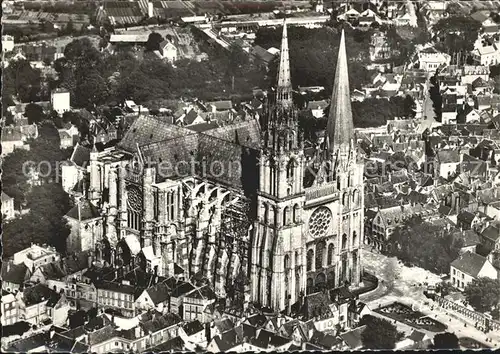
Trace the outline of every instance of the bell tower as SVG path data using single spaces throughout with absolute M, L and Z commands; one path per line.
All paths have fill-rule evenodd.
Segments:
M 304 167 L 303 142 L 298 130 L 298 120 L 297 111 L 293 105 L 286 20 L 283 25 L 283 30 L 277 84 L 274 97 L 270 97 L 264 116 L 262 130 L 262 147 L 260 154 L 258 204 L 258 217 L 255 224 L 252 244 L 251 291 L 253 301 L 280 311 L 286 309 L 297 300 L 300 292 L 305 286 L 305 281 L 301 275 L 300 268 L 303 264 L 302 259 L 302 231 L 301 211 L 304 204 L 303 177 Z

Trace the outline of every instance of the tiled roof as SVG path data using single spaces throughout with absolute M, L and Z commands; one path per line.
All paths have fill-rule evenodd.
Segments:
M 349 347 L 349 348 L 353 350 L 362 348 L 363 345 L 361 337 L 362 334 L 366 328 L 366 325 L 359 327 L 348 332 L 347 332 L 340 334 L 340 336 L 343 340 Z
M 185 344 L 184 340 L 180 337 L 176 337 L 174 338 L 169 340 L 151 349 L 151 352 L 157 353 L 164 352 L 178 352 L 185 351 Z
M 232 102 L 229 100 L 223 100 L 225 101 L 220 101 L 208 102 L 208 104 L 213 106 L 218 110 L 229 110 L 233 108 Z
M 482 236 L 494 242 L 497 242 L 500 238 L 500 228 L 499 228 L 494 225 L 490 225 L 484 229 L 481 233 Z
M 27 276 L 28 269 L 24 263 L 19 264 L 15 264 L 6 260 L 2 262 L 1 275 L 3 281 L 5 281 L 16 284 L 23 284 Z
M 39 268 L 42 273 L 46 279 L 51 279 L 53 280 L 60 279 L 66 276 L 66 274 L 62 268 L 61 268 L 59 263 L 53 262 L 54 263 L 50 263 L 42 265 Z
M 462 231 L 458 231 L 455 233 L 453 235 L 455 239 L 461 239 L 463 242 L 463 247 L 468 247 L 477 245 L 480 243 L 480 239 L 478 234 L 473 230 L 466 230 Z
M 204 326 L 197 320 L 195 320 L 184 324 L 183 327 L 182 327 L 187 335 L 190 336 L 204 330 Z
M 181 322 L 183 320 L 179 316 L 173 313 L 167 313 L 166 315 L 160 316 L 153 315 L 153 318 L 149 321 L 140 324 L 143 328 L 146 333 L 154 333 L 159 331 L 159 330 L 167 328 Z
M 440 163 L 459 163 L 460 161 L 460 154 L 458 150 L 442 150 L 437 152 L 437 158 Z
M 107 281 L 103 281 L 96 284 L 97 289 L 101 289 L 119 293 L 127 294 L 131 295 L 135 294 L 137 289 L 135 286 L 123 284 L 118 282 Z
M 8 352 L 27 353 L 34 350 L 44 346 L 47 342 L 49 338 L 49 332 L 42 332 L 29 337 L 18 340 L 11 343 L 5 350 Z
M 70 160 L 80 167 L 86 167 L 88 164 L 90 160 L 90 155 L 91 149 L 88 148 L 81 145 L 77 143 L 74 150 Z
M 168 300 L 169 295 L 169 291 L 171 290 L 166 283 L 162 282 L 155 285 L 147 289 L 146 290 L 149 296 L 155 305 L 157 305 Z
M 55 292 L 47 287 L 47 286 L 42 284 L 38 284 L 32 287 L 25 288 L 23 292 L 23 297 L 25 305 L 29 306 L 40 303 L 47 300 L 48 301 Z
M 83 200 L 82 202 L 74 206 L 66 215 L 66 216 L 74 219 L 83 221 L 99 217 L 100 215 L 98 209 L 88 200 Z
M 62 264 L 63 262 L 63 267 L 66 273 L 70 275 L 83 270 L 89 267 L 89 252 L 80 252 L 75 254 L 69 255 L 63 259 Z
M 451 266 L 475 278 L 476 278 L 479 273 L 487 260 L 486 258 L 476 253 L 467 252 L 451 263 Z

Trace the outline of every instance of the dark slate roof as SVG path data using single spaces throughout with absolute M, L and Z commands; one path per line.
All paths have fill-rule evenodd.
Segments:
M 475 253 L 467 252 L 462 255 L 451 263 L 451 266 L 475 278 L 477 277 L 487 259 Z
M 99 217 L 100 215 L 98 210 L 89 200 L 85 199 L 81 203 L 74 206 L 66 215 L 66 216 L 74 219 L 83 221 Z
M 87 167 L 88 164 L 90 160 L 90 155 L 91 149 L 77 144 L 75 148 L 71 157 L 71 161 L 75 163 L 77 165 L 81 167 Z
M 131 295 L 135 294 L 136 290 L 136 286 L 128 285 L 116 282 L 107 281 L 103 281 L 96 284 L 97 289 L 101 289 L 119 293 L 122 293 Z
M 162 316 L 158 316 L 154 314 L 151 320 L 144 322 L 140 324 L 146 333 L 154 333 L 174 325 L 182 321 L 182 319 L 177 315 L 173 313 L 168 313 Z
M 5 351 L 7 352 L 22 353 L 26 353 L 33 350 L 41 347 L 45 345 L 49 338 L 49 332 L 42 332 L 29 337 L 18 340 L 13 342 L 7 347 Z
M 40 303 L 51 298 L 55 293 L 55 292 L 43 284 L 38 284 L 34 286 L 24 289 L 23 294 L 24 302 L 26 306 L 29 306 Z
M 439 162 L 442 163 L 459 163 L 460 161 L 460 154 L 458 150 L 442 150 L 437 152 L 437 157 Z
M 268 63 L 272 61 L 272 60 L 276 57 L 264 48 L 260 46 L 257 45 L 253 47 L 251 51 L 251 54 L 257 57 L 266 63 Z
M 171 296 L 172 297 L 177 297 L 184 296 L 196 288 L 191 284 L 186 282 L 185 282 L 180 284 L 172 291 Z
M 168 286 L 165 282 L 163 282 L 155 285 L 147 289 L 146 290 L 151 299 L 155 305 L 159 304 L 166 301 L 168 299 L 170 290 Z
M 54 280 L 63 278 L 67 275 L 65 271 L 63 270 L 58 262 L 53 262 L 51 263 L 45 264 L 40 266 L 39 268 L 42 273 L 46 279 L 50 279 Z
M 426 334 L 417 330 L 413 330 L 408 338 L 413 341 L 416 342 L 420 342 L 425 338 Z
M 90 345 L 94 345 L 105 342 L 106 341 L 113 338 L 117 335 L 116 331 L 113 325 L 109 324 L 99 329 L 92 332 L 88 333 L 88 341 Z
M 159 118 L 152 116 L 141 116 L 137 119 L 136 119 L 118 145 L 119 148 L 131 152 L 135 152 L 137 148 L 137 145 L 141 146 L 182 136 L 192 132 L 188 130 L 187 133 L 185 128 L 175 125 L 166 123 Z
M 85 252 L 80 252 L 75 254 L 71 254 L 65 257 L 62 262 L 63 264 L 63 268 L 68 275 L 74 274 L 87 268 L 90 266 L 89 261 L 89 252 L 83 251 Z
M 467 247 L 474 246 L 480 244 L 480 239 L 478 234 L 473 230 L 467 230 L 463 231 L 459 231 L 455 233 L 454 234 L 455 239 L 462 239 L 463 241 L 463 247 Z
M 471 224 L 475 216 L 474 214 L 466 210 L 462 210 L 458 213 L 457 218 L 457 220 L 460 221 L 470 224 Z
M 261 314 L 257 314 L 247 318 L 247 320 L 251 326 L 260 327 L 264 326 L 267 321 L 267 317 Z
M 1 274 L 2 280 L 16 284 L 23 284 L 27 276 L 28 271 L 29 271 L 25 264 L 23 263 L 17 265 L 12 262 L 4 261 L 2 263 Z
M 204 326 L 197 320 L 194 320 L 183 325 L 183 329 L 188 336 L 190 336 L 204 330 Z
M 171 351 L 178 352 L 185 351 L 185 344 L 184 340 L 180 337 L 176 337 L 174 338 L 169 340 L 151 349 L 151 352 L 157 353 L 162 352 L 173 352 Z
M 340 336 L 343 340 L 349 347 L 351 349 L 358 349 L 362 347 L 363 345 L 361 337 L 362 334 L 366 328 L 366 325 L 359 327 L 348 332 L 347 332 L 340 334 Z
M 497 227 L 493 225 L 490 225 L 484 229 L 481 233 L 482 236 L 494 242 L 497 242 L 500 238 L 500 229 Z

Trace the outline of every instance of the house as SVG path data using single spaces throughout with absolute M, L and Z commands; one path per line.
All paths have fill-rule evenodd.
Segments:
M 195 289 L 195 288 L 191 283 L 187 282 L 180 282 L 172 291 L 170 295 L 170 312 L 178 314 L 181 316 L 184 314 L 183 307 L 183 301 L 185 296 Z M 195 312 L 196 314 L 196 307 Z
M 443 178 L 448 178 L 457 171 L 458 166 L 459 167 L 461 160 L 460 154 L 458 150 L 439 150 L 436 155 L 436 164 L 435 168 L 437 169 L 437 174 Z
M 337 21 L 354 21 L 358 19 L 360 15 L 360 14 L 357 10 L 353 8 L 345 7 L 344 10 L 345 11 L 337 16 Z
M 65 131 L 63 130 L 59 130 L 58 133 L 59 133 L 60 141 L 60 148 L 63 149 L 69 148 L 73 147 L 73 137 Z
M 171 42 L 167 40 L 164 41 L 160 43 L 160 48 L 159 50 L 161 58 L 166 60 L 172 63 L 178 60 L 178 51 L 176 46 Z
M 19 315 L 19 311 L 16 296 L 10 293 L 6 292 L 2 292 L 2 297 L 1 301 L 2 305 L 1 312 L 1 322 L 2 326 L 10 325 L 18 322 Z
M 340 334 L 340 336 L 344 343 L 342 350 L 358 350 L 363 348 L 363 345 L 361 336 L 365 329 L 366 329 L 366 325 L 359 327 L 344 333 Z
M 183 342 L 188 342 L 192 343 L 196 345 L 205 346 L 207 341 L 206 335 L 206 331 L 204 325 L 197 320 L 194 320 L 189 322 L 185 322 L 179 329 L 179 336 L 185 341 Z
M 307 106 L 307 110 L 310 110 L 312 115 L 316 118 L 323 118 L 324 116 L 324 109 L 330 104 L 325 100 L 321 100 L 319 101 L 312 101 L 308 102 Z
M 33 282 L 37 283 L 46 284 L 49 279 L 54 280 L 58 280 L 63 278 L 67 275 L 61 267 L 59 262 L 54 262 L 42 265 L 36 269 L 30 279 Z
M 45 306 L 46 308 L 47 316 L 52 320 L 52 324 L 56 326 L 62 326 L 66 324 L 68 317 L 68 313 L 70 309 L 70 304 L 66 297 L 64 293 L 59 293 L 54 292 L 47 302 Z
M 146 289 L 140 294 L 136 300 L 136 308 L 143 310 L 149 310 L 153 309 L 161 313 L 164 313 L 169 310 L 169 293 L 171 289 L 168 286 L 166 282 L 159 282 L 159 283 Z
M 179 124 L 186 126 L 197 125 L 197 124 L 206 123 L 206 122 L 201 116 L 198 112 L 198 111 L 193 108 L 188 108 L 188 110 L 179 117 L 176 122 Z
M 211 108 L 212 113 L 224 111 L 229 111 L 233 109 L 233 105 L 231 100 L 223 100 L 225 101 L 221 101 L 209 102 L 208 105 L 212 107 Z
M 257 45 L 251 48 L 251 55 L 261 62 L 267 66 L 268 65 L 272 62 L 276 56 L 274 55 L 264 48 L 260 46 Z
M 454 233 L 453 234 L 453 238 L 456 240 L 461 239 L 463 243 L 461 250 L 460 248 L 460 253 L 462 254 L 467 252 L 471 252 L 475 254 L 477 246 L 481 243 L 480 238 L 476 231 L 472 230 L 464 230 L 462 231 L 458 231 Z
M 83 146 L 77 143 L 69 160 L 61 164 L 61 172 L 62 186 L 65 192 L 70 193 L 74 190 L 75 186 L 81 181 L 87 173 L 87 168 L 89 167 L 90 155 L 91 149 Z
M 472 55 L 475 62 L 479 65 L 495 65 L 500 63 L 500 51 L 499 47 L 495 44 L 487 46 L 483 46 L 472 51 Z
M 130 282 L 123 280 L 122 282 L 108 281 L 104 281 L 96 283 L 97 293 L 97 302 L 100 307 L 113 309 L 119 311 L 126 317 L 133 317 L 135 313 L 135 308 L 136 292 L 142 290 L 130 285 Z
M 53 297 L 58 298 L 60 295 L 43 284 L 38 284 L 24 289 L 19 299 L 19 319 L 37 325 L 41 322 L 49 318 L 50 318 L 47 308 L 47 302 L 51 301 L 49 305 L 53 306 L 54 302 Z
M 390 235 L 393 233 L 395 228 L 401 225 L 406 220 L 416 215 L 426 215 L 429 211 L 423 206 L 417 204 L 413 206 L 409 205 L 393 206 L 379 210 L 374 217 L 372 225 L 372 234 L 379 237 L 381 241 L 389 239 Z
M 205 286 L 191 292 L 184 296 L 183 301 L 183 312 L 182 317 L 185 321 L 198 320 L 203 323 L 207 321 L 206 320 L 204 314 L 204 309 L 210 304 L 215 302 L 217 298 L 215 293 L 213 291 L 209 286 Z
M 68 90 L 61 88 L 57 88 L 51 92 L 51 101 L 52 109 L 58 113 L 61 114 L 70 110 L 71 109 L 70 102 L 70 93 Z
M 13 259 L 13 263 L 17 265 L 23 264 L 32 272 L 36 269 L 42 265 L 53 262 L 57 262 L 60 260 L 60 256 L 58 252 L 52 247 L 43 245 L 43 246 L 32 244 L 30 247 L 18 252 L 14 254 Z
M 95 243 L 95 240 L 103 236 L 103 225 L 101 216 L 97 208 L 88 200 L 84 199 L 76 204 L 64 217 L 67 221 L 71 229 L 70 235 L 68 236 L 67 243 L 67 252 L 78 252 L 90 250 Z
M 22 291 L 25 283 L 30 279 L 31 273 L 30 269 L 23 263 L 16 264 L 9 260 L 4 260 L 2 263 L 1 273 L 2 281 L 2 290 L 9 292 L 13 292 Z
M 2 216 L 3 220 L 7 220 L 12 219 L 16 216 L 15 215 L 14 198 L 13 198 L 9 196 L 3 191 L 1 192 L 2 210 Z
M 492 224 L 488 225 L 485 229 L 480 232 L 481 242 L 481 243 L 484 247 L 485 248 L 490 251 L 496 250 L 500 250 L 500 227 Z
M 450 65 L 451 60 L 451 56 L 445 53 L 440 52 L 433 47 L 429 47 L 422 50 L 418 53 L 418 60 L 420 69 L 422 69 L 428 72 L 433 72 L 437 70 L 440 66 L 446 66 Z
M 473 213 L 465 209 L 463 209 L 458 213 L 457 218 L 457 226 L 463 230 L 470 230 L 474 228 L 479 222 L 480 221 L 478 217 Z
M 5 156 L 11 153 L 17 149 L 22 149 L 29 150 L 30 146 L 26 142 L 25 136 L 22 133 L 20 127 L 14 127 L 8 126 L 2 128 L 1 140 L 2 150 L 2 156 Z
M 485 277 L 493 279 L 497 279 L 498 275 L 498 271 L 487 258 L 475 253 L 468 252 L 461 255 L 450 264 L 450 274 L 453 286 L 463 291 L 468 284 L 474 280 L 481 277 Z
M 13 51 L 14 47 L 14 37 L 9 35 L 2 35 L 2 50 L 4 53 Z

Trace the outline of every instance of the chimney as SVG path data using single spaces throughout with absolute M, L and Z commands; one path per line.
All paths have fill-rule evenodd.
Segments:
M 152 1 L 148 1 L 148 17 L 150 18 L 154 17 L 154 5 Z

